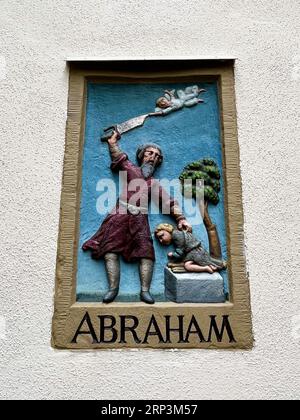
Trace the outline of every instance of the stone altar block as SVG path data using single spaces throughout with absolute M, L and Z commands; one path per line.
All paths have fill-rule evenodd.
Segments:
M 224 281 L 219 273 L 210 274 L 208 273 L 192 273 L 188 272 L 184 273 L 173 273 L 167 266 L 165 269 L 165 294 L 167 299 L 177 303 L 222 303 L 226 301 L 226 298 L 224 292 Z

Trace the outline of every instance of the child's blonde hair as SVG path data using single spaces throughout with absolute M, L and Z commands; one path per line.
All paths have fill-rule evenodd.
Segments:
M 160 223 L 162 224 L 157 225 L 155 229 L 155 235 L 161 231 L 163 231 L 163 230 L 168 232 L 171 233 L 174 231 L 175 227 L 174 225 L 165 223 Z

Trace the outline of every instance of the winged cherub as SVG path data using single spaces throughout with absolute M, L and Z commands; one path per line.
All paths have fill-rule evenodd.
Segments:
M 194 86 L 189 86 L 185 88 L 185 90 L 179 89 L 181 90 L 165 90 L 164 96 L 157 99 L 156 104 L 155 113 L 162 115 L 166 115 L 174 111 L 180 110 L 184 107 L 191 107 L 204 102 L 203 99 L 198 98 L 199 94 L 206 91 L 205 89 L 201 89 L 196 85 L 192 85 Z

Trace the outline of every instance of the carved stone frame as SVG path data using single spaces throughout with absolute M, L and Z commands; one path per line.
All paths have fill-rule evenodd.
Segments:
M 249 349 L 253 346 L 249 285 L 246 273 L 244 250 L 242 194 L 239 161 L 234 85 L 234 60 L 185 60 L 163 61 L 131 61 L 75 62 L 69 63 L 70 68 L 69 92 L 64 165 L 63 173 L 57 261 L 54 312 L 52 330 L 52 346 L 56 348 L 69 349 L 103 349 L 127 347 L 150 348 L 204 348 Z M 114 303 L 107 305 L 100 303 L 76 303 L 76 280 L 79 227 L 79 214 L 81 190 L 81 164 L 84 139 L 86 100 L 86 83 L 90 80 L 113 83 L 124 82 L 130 83 L 143 82 L 189 82 L 217 80 L 218 84 L 221 117 L 226 219 L 230 290 L 229 302 L 222 304 L 179 304 L 168 302 L 147 305 L 143 303 Z M 157 337 L 149 338 L 148 343 L 137 344 L 130 333 L 125 343 L 104 344 L 92 342 L 90 334 L 78 337 L 77 343 L 72 343 L 73 336 L 87 311 L 97 333 L 99 330 L 98 315 L 113 315 L 117 320 L 119 315 L 132 315 L 138 317 L 140 323 L 137 332 L 142 331 L 143 325 L 147 325 L 152 315 L 155 315 L 158 325 L 164 328 L 164 315 L 174 316 L 174 324 L 178 315 L 184 315 L 186 323 L 194 315 L 204 331 L 209 328 L 211 317 L 215 315 L 217 320 L 228 314 L 235 340 L 232 342 L 226 337 L 219 342 L 215 335 L 210 342 L 200 342 L 195 333 L 188 343 L 179 343 L 175 332 L 173 343 L 158 343 Z

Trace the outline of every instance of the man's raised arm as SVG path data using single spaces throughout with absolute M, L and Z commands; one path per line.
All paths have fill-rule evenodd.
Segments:
M 107 140 L 109 147 L 110 154 L 112 162 L 113 162 L 119 158 L 123 153 L 120 148 L 118 144 L 118 140 L 122 137 L 115 131 L 114 131 L 111 137 Z

